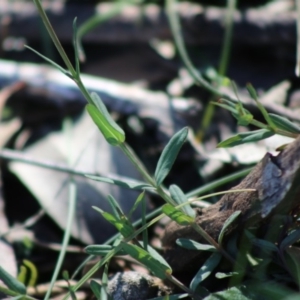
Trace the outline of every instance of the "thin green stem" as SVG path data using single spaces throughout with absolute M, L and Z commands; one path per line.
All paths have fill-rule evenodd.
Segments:
M 48 18 L 44 10 L 40 1 L 41 0 L 33 0 L 37 8 L 45 26 L 51 38 L 67 67 L 71 73 L 74 78 L 77 74 L 73 66 L 63 48 Z
M 233 28 L 233 15 L 235 10 L 236 4 L 236 0 L 227 0 L 227 7 L 225 19 L 225 34 L 224 36 L 218 72 L 221 77 L 226 76 L 227 70 L 229 59 L 231 47 Z M 214 100 L 215 96 L 209 102 L 204 112 L 201 127 L 197 134 L 197 140 L 200 141 L 202 140 L 204 135 L 208 128 L 211 123 L 215 110 L 215 106 L 210 102 Z M 221 85 L 218 78 L 217 89 Z
M 192 63 L 186 50 L 182 35 L 180 23 L 178 15 L 176 11 L 176 0 L 166 0 L 166 9 L 173 37 L 180 56 L 186 67 L 189 73 L 194 80 L 196 84 L 200 85 L 212 93 L 217 95 L 221 97 L 223 95 L 211 85 L 202 77 L 200 71 L 196 70 Z
M 231 49 L 233 31 L 233 27 L 234 21 L 233 23 L 234 17 L 234 13 L 236 6 L 236 0 L 227 0 L 227 7 L 225 19 L 225 33 L 222 48 L 219 67 L 219 73 L 222 77 L 226 75 L 228 66 Z
M 147 182 L 154 187 L 159 195 L 168 203 L 175 206 L 175 202 L 173 200 L 166 192 L 161 186 L 157 186 L 155 181 L 149 174 L 147 170 L 143 164 L 137 156 L 132 150 L 126 143 L 123 143 L 119 146 L 121 149 L 130 160 L 132 163 L 137 169 L 141 174 L 146 182 Z
M 75 213 L 76 205 L 76 186 L 75 182 L 71 179 L 72 181 L 70 182 L 69 189 L 69 204 L 67 220 L 66 228 L 64 232 L 64 235 L 62 243 L 62 248 L 59 254 L 58 260 L 56 264 L 55 269 L 53 273 L 50 285 L 45 296 L 44 300 L 48 300 L 50 298 L 52 290 L 56 281 L 62 265 L 66 252 L 67 245 L 68 245 L 71 234 L 71 229 Z
M 137 156 L 132 150 L 127 143 L 123 143 L 119 145 L 119 146 L 124 153 L 141 174 L 146 182 L 147 182 L 154 187 L 156 187 L 156 184 L 154 180 L 149 174 L 147 170 L 143 164 Z
M 190 198 L 198 196 L 221 186 L 230 182 L 246 176 L 247 175 L 248 175 L 253 168 L 252 167 L 241 171 L 239 171 L 233 174 L 229 175 L 205 185 L 204 186 L 191 191 L 188 193 L 186 195 L 187 198 Z

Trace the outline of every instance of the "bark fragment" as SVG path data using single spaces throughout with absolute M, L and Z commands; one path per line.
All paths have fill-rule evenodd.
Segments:
M 217 240 L 224 223 L 234 212 L 240 210 L 241 214 L 233 226 L 229 228 L 225 235 L 227 237 L 234 232 L 240 232 L 245 228 L 254 225 L 258 227 L 264 224 L 268 224 L 275 215 L 280 214 L 294 214 L 295 209 L 299 206 L 300 186 L 300 136 L 295 141 L 290 144 L 281 152 L 276 156 L 267 153 L 264 158 L 260 161 L 248 176 L 238 185 L 231 189 L 256 189 L 256 192 L 246 192 L 227 194 L 222 197 L 216 204 L 197 212 L 196 222 L 214 239 Z M 165 251 L 165 257 L 175 272 L 182 272 L 191 268 L 194 269 L 200 266 L 206 254 L 199 251 L 187 250 L 176 245 L 177 238 L 186 238 L 195 240 L 202 243 L 207 243 L 189 226 L 181 226 L 172 221 L 167 227 L 163 239 L 163 243 Z

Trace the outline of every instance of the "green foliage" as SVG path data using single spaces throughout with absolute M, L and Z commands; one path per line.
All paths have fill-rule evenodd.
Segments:
M 221 244 L 222 244 L 223 238 L 226 231 L 231 224 L 237 219 L 241 212 L 242 211 L 235 211 L 225 222 L 222 228 L 218 238 L 218 243 Z
M 195 218 L 195 212 L 190 205 L 190 204 L 187 203 L 187 199 L 186 197 L 180 188 L 176 185 L 171 185 L 169 189 L 169 191 L 173 200 L 174 200 L 177 205 L 180 205 L 186 203 L 183 207 L 182 205 L 182 210 L 183 210 L 185 214 L 193 218 Z
M 185 214 L 181 211 L 173 206 L 169 204 L 165 204 L 162 208 L 163 213 L 164 213 L 169 217 L 180 225 L 186 226 L 184 225 L 189 225 L 194 222 L 194 218 L 191 217 Z
M 22 283 L 15 278 L 6 271 L 0 266 L 0 278 L 7 287 L 11 290 L 19 294 L 24 295 L 26 294 L 26 288 L 23 283 Z
M 274 242 L 267 239 L 259 238 L 247 231 L 245 240 L 250 244 L 246 249 L 238 249 L 237 240 L 232 238 L 226 244 L 223 240 L 226 231 L 233 222 L 237 221 L 240 211 L 233 213 L 224 224 L 216 243 L 195 221 L 195 212 L 187 201 L 187 197 L 177 185 L 171 185 L 168 192 L 161 186 L 169 173 L 188 135 L 188 129 L 184 128 L 175 134 L 163 150 L 156 167 L 155 173 L 153 178 L 126 143 L 124 131 L 112 118 L 98 95 L 87 91 L 80 77 L 80 67 L 79 58 L 82 52 L 79 47 L 81 32 L 77 33 L 76 18 L 73 23 L 73 41 L 75 57 L 75 69 L 70 62 L 54 32 L 39 0 L 34 0 L 47 29 L 67 68 L 63 68 L 34 50 L 28 47 L 71 79 L 76 83 L 88 102 L 86 109 L 94 122 L 109 144 L 120 147 L 144 178 L 145 182 L 128 179 L 120 180 L 97 176 L 86 176 L 92 179 L 132 189 L 139 189 L 144 190 L 137 199 L 128 216 L 125 216 L 117 201 L 112 196 L 108 196 L 108 201 L 112 209 L 112 214 L 94 207 L 105 219 L 115 227 L 122 236 L 111 245 L 88 245 L 85 250 L 87 254 L 103 256 L 102 260 L 94 265 L 69 292 L 65 299 L 70 296 L 75 299 L 75 291 L 95 273 L 99 268 L 105 266 L 101 285 L 92 280 L 89 285 L 97 299 L 108 299 L 106 288 L 108 280 L 108 263 L 113 256 L 128 254 L 145 266 L 156 276 L 162 279 L 168 279 L 187 293 L 169 296 L 168 299 L 181 299 L 187 296 L 199 297 L 202 283 L 208 278 L 212 280 L 222 280 L 229 277 L 232 284 L 242 280 L 245 273 L 254 281 L 252 287 L 236 284 L 232 287 L 205 297 L 206 300 L 221 299 L 283 299 L 293 293 L 277 283 L 260 286 L 258 278 L 268 280 L 281 276 L 287 280 L 291 280 L 290 273 L 296 285 L 300 285 L 299 251 L 297 247 L 293 246 L 300 238 L 300 230 L 286 231 L 287 236 L 278 242 L 279 248 Z M 191 250 L 212 252 L 211 256 L 206 260 L 192 280 L 189 288 L 172 278 L 172 269 L 161 255 L 148 244 L 147 228 L 160 218 L 146 222 L 145 189 L 159 194 L 167 203 L 160 208 L 163 213 L 182 226 L 191 226 L 212 245 L 201 244 L 190 239 L 180 239 L 176 240 L 177 245 Z M 201 74 L 193 65 L 188 56 L 181 33 L 179 18 L 175 8 L 176 0 L 166 0 L 166 7 L 172 31 L 180 54 L 195 82 L 220 98 L 215 104 L 230 111 L 237 120 L 238 124 L 244 126 L 252 125 L 260 128 L 255 131 L 240 133 L 220 143 L 217 147 L 231 147 L 245 143 L 258 141 L 276 134 L 280 134 L 291 137 L 296 137 L 300 132 L 300 128 L 287 119 L 277 115 L 268 113 L 259 100 L 256 92 L 252 85 L 248 84 L 247 88 L 250 94 L 264 118 L 265 124 L 255 120 L 253 115 L 244 107 L 238 96 L 234 84 L 237 100 L 223 94 L 211 84 L 204 79 Z M 6 272 L 0 266 L 0 277 L 10 290 L 18 295 L 27 293 L 25 286 Z M 220 71 L 215 77 L 220 85 L 223 80 L 227 64 L 231 38 L 229 33 L 225 40 Z M 130 221 L 131 215 L 141 203 L 143 212 L 141 230 L 136 230 Z M 225 265 L 225 271 L 217 272 L 216 270 L 222 263 L 222 255 L 228 260 Z M 136 236 L 143 232 L 143 242 L 138 242 Z M 254 290 L 259 287 L 262 289 L 263 298 Z M 265 254 L 276 256 L 276 264 Z M 229 256 L 227 250 L 236 257 L 236 261 Z M 260 249 L 259 253 L 252 251 L 251 247 Z M 121 11 L 119 6 L 112 14 Z M 273 273 L 268 273 L 267 266 L 271 268 Z M 227 27 L 230 31 L 230 23 L 227 19 Z M 232 4 L 229 13 L 234 11 Z M 217 276 L 211 276 L 215 271 Z M 50 296 L 51 289 L 46 299 Z M 237 268 L 242 272 L 236 272 Z M 286 274 L 282 275 L 283 270 Z
M 87 104 L 86 108 L 91 117 L 105 138 L 108 143 L 114 146 L 117 146 L 125 141 L 125 134 L 124 132 L 111 117 L 106 108 L 99 97 L 96 93 L 92 93 L 91 98 L 94 104 Z
M 251 142 L 255 142 L 260 140 L 265 139 L 275 134 L 275 133 L 267 129 L 261 129 L 256 131 L 246 132 L 240 133 L 230 138 L 219 143 L 217 147 L 219 148 L 221 147 L 225 148 L 227 147 L 231 147 Z
M 192 250 L 205 251 L 216 252 L 217 250 L 214 246 L 206 244 L 202 244 L 192 240 L 188 239 L 181 238 L 176 240 L 176 244 L 184 248 Z
M 185 127 L 175 134 L 171 139 L 164 149 L 161 155 L 157 164 L 154 177 L 155 177 L 156 182 L 157 186 L 160 186 L 170 171 L 176 159 L 178 154 L 186 139 L 188 134 L 188 129 L 189 128 Z
M 157 259 L 151 255 L 141 247 L 135 245 L 124 243 L 122 243 L 122 247 L 124 251 L 137 260 L 145 266 L 156 276 L 161 279 L 166 279 L 168 274 L 172 274 L 172 270 L 168 264 L 162 263 L 162 259 L 160 260 Z
M 195 290 L 199 284 L 203 281 L 209 276 L 210 276 L 213 270 L 217 267 L 221 260 L 222 256 L 220 253 L 216 252 L 217 253 L 213 253 L 205 262 L 199 270 L 193 279 L 190 284 L 190 288 L 193 290 Z

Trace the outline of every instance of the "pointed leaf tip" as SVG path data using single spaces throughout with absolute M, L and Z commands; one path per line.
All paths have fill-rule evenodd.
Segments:
M 160 186 L 166 177 L 169 173 L 174 163 L 181 148 L 186 140 L 188 133 L 188 127 L 184 127 L 172 137 L 164 149 L 158 161 L 154 176 L 158 187 L 159 186 Z

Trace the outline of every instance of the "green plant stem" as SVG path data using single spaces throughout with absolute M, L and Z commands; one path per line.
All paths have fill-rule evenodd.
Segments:
M 251 124 L 259 128 L 264 129 L 270 130 L 274 132 L 276 134 L 293 138 L 297 138 L 299 135 L 300 134 L 294 133 L 293 133 L 277 128 L 274 124 L 275 128 L 271 128 L 270 126 L 263 123 L 254 119 L 250 121 Z
M 190 198 L 195 197 L 205 193 L 221 186 L 235 180 L 243 177 L 250 173 L 250 171 L 254 168 L 252 167 L 235 173 L 224 177 L 220 179 L 214 181 L 201 187 L 191 191 L 185 195 L 187 196 L 185 197 Z
M 132 150 L 127 143 L 123 143 L 119 145 L 120 148 L 129 159 L 136 168 L 141 174 L 146 182 L 147 182 L 154 187 L 156 187 L 156 184 L 153 178 L 151 177 L 143 164 L 137 156 Z
M 194 292 L 194 291 L 190 289 L 183 284 L 178 280 L 176 278 L 169 274 L 166 274 L 166 278 L 175 285 L 176 285 L 184 291 L 188 293 L 189 295 L 193 296 Z M 193 297 L 193 299 L 197 299 L 195 298 Z
M 44 10 L 40 1 L 41 0 L 33 0 L 37 8 L 45 26 L 52 40 L 66 65 L 73 77 L 77 76 L 76 75 L 76 72 L 73 66 L 63 48 L 48 18 Z
M 228 65 L 231 47 L 233 28 L 233 15 L 235 10 L 236 4 L 236 0 L 227 0 L 227 7 L 225 19 L 225 34 L 224 36 L 218 72 L 220 76 L 225 76 L 227 72 Z M 196 136 L 198 141 L 202 140 L 206 131 L 211 123 L 214 114 L 215 108 L 211 101 L 215 99 L 211 99 L 204 112 L 201 127 L 199 131 Z M 217 89 L 220 85 L 220 82 L 217 82 Z
M 175 206 L 175 202 L 173 200 L 161 186 L 157 186 L 155 180 L 151 177 L 146 169 L 143 164 L 137 156 L 132 150 L 126 143 L 123 143 L 119 146 L 121 149 L 130 160 L 132 163 L 137 169 L 141 174 L 146 181 L 155 188 L 158 194 L 168 203 Z
M 71 180 L 69 188 L 69 204 L 67 220 L 66 228 L 64 234 L 62 245 L 62 249 L 59 254 L 58 260 L 56 264 L 55 269 L 53 273 L 50 285 L 45 296 L 44 300 L 48 300 L 50 298 L 51 294 L 53 288 L 59 273 L 65 256 L 66 250 L 67 245 L 68 245 L 71 233 L 71 229 L 75 213 L 76 205 L 76 186 L 75 182 L 74 182 L 71 177 Z
M 199 233 L 207 242 L 213 246 L 226 258 L 232 263 L 234 264 L 236 263 L 235 259 L 234 259 L 225 251 L 221 245 L 220 245 L 208 234 L 206 232 L 203 228 L 196 223 L 192 223 L 191 226 L 195 231 Z

